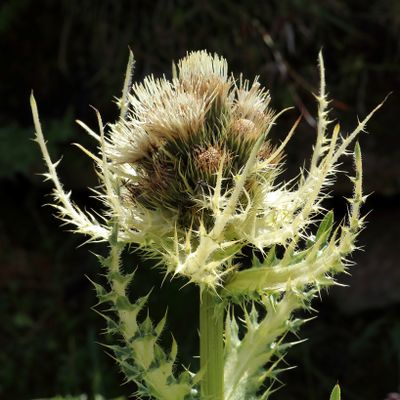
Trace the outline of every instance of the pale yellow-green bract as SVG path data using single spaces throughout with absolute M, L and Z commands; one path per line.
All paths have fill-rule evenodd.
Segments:
M 204 373 L 174 372 L 178 346 L 173 339 L 170 351 L 163 350 L 157 343 L 166 319 L 155 324 L 148 318 L 137 318 L 148 297 L 140 298 L 133 304 L 128 297 L 127 288 L 133 279 L 133 274 L 123 274 L 120 268 L 120 255 L 126 245 L 135 244 L 157 260 L 167 275 L 181 277 L 205 290 L 214 292 L 227 312 L 225 327 L 223 400 L 265 399 L 273 392 L 272 385 L 279 371 L 278 365 L 291 343 L 284 343 L 285 334 L 296 330 L 303 321 L 293 318 L 293 310 L 310 307 L 311 299 L 323 288 L 335 283 L 334 274 L 345 271 L 349 263 L 347 256 L 356 248 L 355 240 L 364 223 L 359 209 L 363 201 L 361 152 L 357 143 L 351 150 L 352 143 L 381 104 L 356 125 L 355 131 L 345 134 L 329 120 L 323 60 L 319 54 L 320 88 L 316 97 L 318 108 L 316 140 L 310 163 L 300 170 L 298 178 L 288 182 L 279 181 L 285 145 L 295 131 L 299 119 L 281 144 L 272 144 L 270 134 L 282 112 L 271 110 L 269 92 L 256 79 L 252 81 L 230 75 L 226 59 L 203 51 L 189 53 L 173 67 L 173 79 L 149 77 L 132 85 L 130 77 L 134 62 L 131 54 L 122 96 L 118 103 L 121 111 L 119 120 L 105 127 L 98 112 L 98 132 L 78 122 L 98 144 L 97 155 L 78 145 L 95 162 L 101 186 L 95 190 L 106 211 L 87 212 L 75 205 L 60 182 L 46 146 L 33 96 L 31 101 L 38 143 L 48 170 L 45 175 L 54 185 L 54 206 L 60 219 L 91 240 L 110 242 L 110 256 L 100 260 L 108 270 L 109 290 L 95 284 L 100 303 L 110 303 L 118 318 L 114 320 L 106 314 L 110 332 L 118 333 L 124 340 L 111 348 L 127 379 L 137 382 L 139 395 L 165 400 L 204 399 L 198 387 Z M 354 185 L 347 221 L 335 226 L 332 211 L 325 211 L 321 203 L 335 179 L 341 156 L 354 156 L 355 174 L 351 179 Z M 248 268 L 241 267 L 238 257 L 245 246 L 257 252 Z M 243 308 L 244 318 L 235 317 L 233 304 Z M 267 312 L 261 317 L 258 312 L 261 306 Z

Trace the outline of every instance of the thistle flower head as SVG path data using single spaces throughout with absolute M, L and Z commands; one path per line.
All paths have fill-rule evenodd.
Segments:
M 229 74 L 226 60 L 218 55 L 212 55 L 205 51 L 191 52 L 176 64 L 171 80 L 150 76 L 130 87 L 128 78 L 121 99 L 121 117 L 105 131 L 99 114 L 99 134 L 80 123 L 99 143 L 99 157 L 83 149 L 97 164 L 103 188 L 96 192 L 108 208 L 105 218 L 118 222 L 120 240 L 126 243 L 135 243 L 158 258 L 168 273 L 184 276 L 201 286 L 229 286 L 234 293 L 234 286 L 225 283 L 235 281 L 235 256 L 245 246 L 251 246 L 266 254 L 276 245 L 280 245 L 294 253 L 301 251 L 300 244 L 315 237 L 309 229 L 321 218 L 321 204 L 327 188 L 333 184 L 338 158 L 349 153 L 349 146 L 380 105 L 358 124 L 355 130 L 346 136 L 341 134 L 338 124 L 329 134 L 329 130 L 323 61 L 320 54 L 321 87 L 318 96 L 318 120 L 317 137 L 309 168 L 301 171 L 299 180 L 286 183 L 277 181 L 284 147 L 296 128 L 298 120 L 281 144 L 271 145 L 269 133 L 281 113 L 275 113 L 270 107 L 270 95 L 255 78 L 251 83 L 240 75 L 237 79 Z M 87 234 L 93 239 L 107 239 L 111 229 L 92 215 L 84 212 L 74 205 L 58 180 L 55 168 L 47 152 L 37 119 L 37 139 L 42 148 L 49 171 L 48 177 L 55 183 L 56 206 L 64 220 L 75 225 L 78 231 Z M 356 176 L 356 194 L 352 204 L 353 213 L 349 219 L 350 227 L 342 227 L 335 240 L 335 250 L 341 260 L 349 253 L 361 223 L 359 219 L 359 205 L 362 200 L 360 170 Z
M 205 204 L 218 179 L 221 183 L 224 191 L 228 192 L 234 185 L 234 179 L 244 167 L 255 143 L 264 133 L 272 121 L 272 113 L 269 107 L 269 96 L 256 81 L 252 84 L 242 80 L 237 84 L 232 76 L 228 76 L 227 61 L 220 57 L 202 51 L 191 53 L 179 61 L 176 75 L 171 81 L 149 77 L 141 83 L 135 84 L 129 97 L 128 116 L 112 126 L 106 152 L 111 164 L 117 169 L 126 166 L 136 173 L 124 183 L 130 195 L 124 197 L 127 201 L 124 207 L 141 206 L 148 209 L 168 210 L 183 229 L 186 224 L 198 227 L 202 220 L 209 226 L 210 210 L 200 206 Z

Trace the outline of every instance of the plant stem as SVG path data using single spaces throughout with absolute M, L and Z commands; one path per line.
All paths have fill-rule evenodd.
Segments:
M 223 400 L 224 382 L 224 365 L 223 342 L 223 331 L 224 309 L 219 303 L 216 293 L 206 289 L 203 289 L 200 294 L 200 364 L 201 370 L 204 370 L 204 375 L 201 382 L 201 400 Z

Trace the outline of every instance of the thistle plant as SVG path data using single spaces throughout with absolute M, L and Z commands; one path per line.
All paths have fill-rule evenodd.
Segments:
M 310 162 L 301 169 L 297 178 L 287 182 L 278 179 L 283 168 L 284 149 L 299 123 L 299 118 L 281 144 L 273 144 L 270 133 L 282 113 L 271 109 L 269 92 L 261 86 L 257 78 L 252 81 L 229 74 L 226 59 L 203 51 L 189 53 L 173 67 L 172 79 L 147 77 L 140 83 L 132 83 L 133 57 L 131 53 L 122 95 L 118 102 L 120 116 L 114 124 L 104 125 L 97 110 L 98 132 L 77 121 L 98 144 L 97 153 L 77 145 L 94 161 L 100 182 L 94 192 L 102 204 L 102 210 L 84 211 L 71 200 L 71 194 L 63 188 L 56 171 L 58 163 L 51 160 L 40 125 L 36 103 L 31 99 L 37 141 L 47 167 L 45 177 L 53 183 L 53 205 L 59 218 L 91 241 L 108 242 L 110 255 L 99 258 L 106 272 L 108 286 L 94 284 L 102 313 L 108 324 L 107 331 L 119 337 L 114 344 L 109 346 L 127 381 L 136 382 L 138 398 L 163 400 L 234 400 L 267 399 L 275 388 L 285 354 L 294 343 L 288 339 L 305 321 L 295 314 L 296 310 L 312 310 L 312 300 L 323 289 L 336 284 L 335 275 L 346 271 L 351 264 L 349 256 L 356 248 L 356 240 L 364 221 L 359 210 L 366 197 L 362 194 L 362 164 L 360 148 L 355 139 L 381 104 L 355 126 L 352 132 L 345 134 L 329 120 L 323 58 L 319 55 L 320 87 L 316 97 L 318 108 L 316 140 Z M 170 279 L 180 277 L 199 288 L 200 327 L 200 368 L 196 373 L 177 366 L 177 343 L 173 338 L 169 349 L 162 348 L 159 339 L 165 328 L 167 316 L 154 323 L 144 311 L 149 295 L 133 300 L 129 294 L 135 292 L 135 273 L 126 273 L 121 267 L 121 254 L 133 248 L 156 260 L 161 271 Z M 338 173 L 342 155 L 354 157 L 355 173 L 350 177 L 354 188 L 345 221 L 335 225 L 333 211 L 324 209 L 322 204 Z M 249 267 L 242 266 L 244 248 L 253 254 Z

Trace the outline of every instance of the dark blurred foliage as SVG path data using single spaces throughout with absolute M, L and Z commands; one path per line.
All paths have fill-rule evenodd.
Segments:
M 344 278 L 352 287 L 336 289 L 314 304 L 320 315 L 305 326 L 300 335 L 310 340 L 293 348 L 286 361 L 299 367 L 280 376 L 287 385 L 275 394 L 275 398 L 319 400 L 326 397 L 337 380 L 341 383 L 345 400 L 384 400 L 386 393 L 400 391 L 400 272 L 398 267 L 400 160 L 398 119 L 400 71 L 400 4 L 399 0 L 347 1 L 286 0 L 237 2 L 224 0 L 181 1 L 49 0 L 2 0 L 0 7 L 0 100 L 0 216 L 0 398 L 20 400 L 61 394 L 100 393 L 108 398 L 131 393 L 134 388 L 129 385 L 121 386 L 122 378 L 112 360 L 97 342 L 108 343 L 111 339 L 101 334 L 103 320 L 90 309 L 97 301 L 87 277 L 98 279 L 99 268 L 92 252 L 105 253 L 102 244 L 80 246 L 85 239 L 66 232 L 51 215 L 51 208 L 42 206 L 50 189 L 36 174 L 43 171 L 39 151 L 31 140 L 33 132 L 28 100 L 30 91 L 34 89 L 53 159 L 64 155 L 59 173 L 68 188 L 72 188 L 77 203 L 97 207 L 86 187 L 96 185 L 96 177 L 90 162 L 71 143 L 78 141 L 92 148 L 93 144 L 73 122 L 80 118 L 94 127 L 93 105 L 100 110 L 105 121 L 112 121 L 118 113 L 112 98 L 120 94 L 129 45 L 133 50 L 137 61 L 135 79 L 140 79 L 147 73 L 170 75 L 171 60 L 177 60 L 189 50 L 205 48 L 225 56 L 234 72 L 242 71 L 249 78 L 259 74 L 262 83 L 270 88 L 274 107 L 297 106 L 280 123 L 274 134 L 278 141 L 300 112 L 304 115 L 302 126 L 287 150 L 288 176 L 295 174 L 299 164 L 310 153 L 314 132 L 315 103 L 312 94 L 319 87 L 316 60 L 319 49 L 323 47 L 333 116 L 341 119 L 344 130 L 348 130 L 390 91 L 396 91 L 369 125 L 370 134 L 360 137 L 365 159 L 366 192 L 372 192 L 365 210 L 374 210 L 360 241 L 367 251 L 357 254 L 353 277 Z M 170 327 L 181 346 L 181 361 L 195 366 L 192 355 L 197 353 L 197 292 L 180 281 L 166 282 L 149 303 L 153 319 L 161 318 L 168 303 Z M 127 257 L 127 265 L 133 268 L 139 265 L 139 274 L 132 291 L 134 296 L 162 283 L 162 275 L 135 253 Z M 335 193 L 327 206 L 335 207 L 338 215 L 343 215 L 345 205 L 340 195 L 349 195 L 350 187 L 345 179 L 339 179 Z

